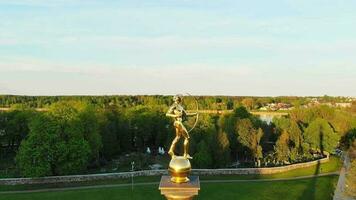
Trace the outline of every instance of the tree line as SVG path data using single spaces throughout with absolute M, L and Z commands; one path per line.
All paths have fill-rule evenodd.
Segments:
M 28 96 L 6 95 L 0 95 L 0 107 L 7 108 L 22 106 L 33 108 L 48 108 L 53 104 L 62 101 L 79 101 L 94 105 L 101 107 L 107 107 L 113 105 L 123 108 L 126 108 L 139 105 L 145 105 L 143 106 L 152 105 L 150 106 L 163 105 L 168 106 L 171 102 L 171 96 L 155 95 L 146 95 L 128 96 L 122 95 L 100 96 Z M 326 103 L 347 102 L 350 100 L 346 97 L 332 97 L 327 95 L 320 97 L 302 97 L 290 96 L 268 97 L 235 96 L 197 96 L 199 108 L 207 110 L 214 110 L 218 109 L 227 110 L 232 110 L 242 105 L 250 110 L 259 108 L 270 103 L 286 103 L 296 107 L 299 106 L 308 104 L 312 99 L 317 98 L 320 103 Z M 194 105 L 194 98 L 186 98 L 186 104 L 189 105 L 187 109 L 191 109 L 190 105 Z
M 171 101 L 167 100 L 167 104 L 161 104 L 151 103 L 122 107 L 112 104 L 103 107 L 86 101 L 61 100 L 50 105 L 47 112 L 38 112 L 26 106 L 0 113 L 0 130 L 1 158 L 13 156 L 17 167 L 22 176 L 30 177 L 84 173 L 89 168 L 99 167 L 112 159 L 130 152 L 145 152 L 147 147 L 155 151 L 159 147 L 168 148 L 174 136 L 174 132 L 171 120 L 164 115 Z M 274 118 L 271 124 L 261 121 L 258 117 L 253 115 L 243 106 L 239 106 L 231 113 L 222 115 L 214 114 L 207 114 L 201 115 L 198 125 L 191 133 L 190 152 L 193 157 L 192 163 L 195 168 L 213 168 L 249 166 L 273 166 L 306 161 L 323 156 L 324 152 L 333 152 L 336 147 L 346 147 L 355 139 L 356 121 L 350 112 L 324 106 L 318 106 L 311 108 L 297 108 L 291 111 L 287 117 Z M 176 151 L 181 151 L 183 147 L 178 145 Z

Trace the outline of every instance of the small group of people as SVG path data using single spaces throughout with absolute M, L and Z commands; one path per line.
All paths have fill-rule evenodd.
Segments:
M 158 154 L 163 155 L 165 154 L 165 151 L 163 147 L 159 147 L 158 150 Z M 148 147 L 147 146 L 146 152 L 147 154 L 151 154 L 151 149 Z

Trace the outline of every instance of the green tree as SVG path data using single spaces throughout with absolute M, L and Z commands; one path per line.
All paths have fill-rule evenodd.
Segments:
M 254 108 L 255 102 L 253 98 L 246 98 L 242 100 L 242 104 L 247 108 L 250 110 L 252 110 Z
M 263 133 L 262 129 L 256 130 L 253 125 L 250 119 L 242 119 L 238 121 L 237 126 L 238 139 L 241 144 L 247 149 L 249 150 L 250 157 L 251 155 L 257 164 L 255 165 L 260 165 L 260 160 L 262 157 L 262 148 L 260 144 L 260 141 L 263 135 Z
M 22 175 L 29 177 L 35 177 L 53 175 L 54 173 L 54 154 L 56 143 L 60 137 L 56 132 L 58 126 L 51 120 L 47 117 L 43 116 L 38 116 L 31 122 L 30 127 L 30 134 L 26 139 L 22 141 L 18 152 L 16 156 L 16 161 Z
M 260 162 L 263 157 L 263 150 L 261 145 L 260 144 L 261 138 L 263 137 L 264 133 L 262 129 L 260 128 L 259 128 L 255 137 L 254 138 L 255 141 L 253 142 L 257 145 L 254 148 L 254 156 L 257 161 L 257 166 L 260 167 L 261 163 L 262 162 Z
M 272 123 L 273 121 L 273 123 L 277 129 L 277 132 L 280 133 L 284 130 L 290 129 L 289 128 L 291 124 L 291 120 L 285 117 L 274 117 Z
M 232 110 L 234 107 L 234 103 L 232 99 L 228 99 L 227 103 L 226 104 L 226 109 L 228 110 Z
M 231 154 L 237 157 L 241 156 L 242 152 L 244 152 L 243 148 L 241 148 L 241 146 L 237 137 L 236 130 L 237 123 L 239 119 L 244 119 L 249 118 L 249 119 L 253 118 L 253 117 L 244 106 L 238 106 L 238 107 L 234 109 L 233 113 L 224 115 L 225 116 L 220 117 L 218 124 L 222 131 L 226 133 L 230 144 L 230 148 Z
M 4 141 L 7 145 L 7 150 L 11 152 L 16 151 L 22 140 L 28 135 L 29 131 L 28 125 L 31 118 L 36 114 L 33 110 L 27 109 L 19 109 L 21 110 L 14 109 L 7 113 L 4 113 L 3 126 L 3 135 Z
M 122 148 L 120 144 L 120 140 L 119 136 L 120 132 L 120 124 L 119 113 L 114 109 L 108 109 L 106 110 L 105 111 L 101 113 L 99 122 L 102 141 L 103 144 L 102 153 L 104 157 L 105 158 L 109 160 L 115 155 L 119 154 L 119 153 Z M 130 138 L 125 142 L 130 144 Z M 125 131 L 125 134 L 129 134 L 127 128 L 127 131 Z
M 295 121 L 291 121 L 290 124 L 290 125 L 287 130 L 289 134 L 289 138 L 291 142 L 291 147 L 294 148 L 299 151 L 303 142 L 303 137 L 302 132 L 299 127 L 297 123 Z
M 212 138 L 211 145 L 213 150 L 212 153 L 214 162 L 213 165 L 214 168 L 218 168 L 225 167 L 230 163 L 230 143 L 228 139 L 228 137 L 226 133 L 221 131 L 216 131 L 213 136 Z
M 193 163 L 194 167 L 201 168 L 211 168 L 212 164 L 212 159 L 206 143 L 203 139 L 198 145 L 198 151 L 194 155 Z
M 276 154 L 278 155 L 289 155 L 291 160 L 292 161 L 293 161 L 297 158 L 299 154 L 302 154 L 302 150 L 303 136 L 298 124 L 293 120 L 289 118 L 285 117 L 280 117 L 282 118 L 277 118 L 273 119 L 273 122 L 276 127 L 276 134 L 279 135 L 279 140 L 275 143 L 279 143 L 278 148 L 274 148 L 280 152 Z M 279 159 L 279 161 L 284 161 L 286 160 L 284 156 L 279 156 L 279 158 L 283 158 L 284 159 Z M 287 146 L 285 147 L 279 146 L 283 144 Z M 287 147 L 288 149 L 288 154 L 283 152 L 287 152 Z M 281 135 L 284 134 L 283 136 Z
M 167 118 L 162 111 L 160 107 L 137 106 L 129 109 L 127 113 L 128 120 L 129 120 L 131 136 L 132 137 L 131 141 L 133 141 L 135 150 L 139 150 L 142 151 L 149 147 L 156 149 L 160 146 L 164 146 L 166 142 L 167 138 L 167 131 L 171 131 L 171 119 Z
M 330 120 L 328 120 L 336 132 L 341 136 L 343 136 L 348 133 L 351 129 L 356 128 L 356 118 L 354 117 L 349 113 L 342 111 L 336 111 L 335 114 L 334 118 L 333 118 Z
M 294 109 L 290 112 L 290 116 L 293 121 L 300 122 L 307 125 L 316 119 L 319 118 L 326 119 L 324 120 L 331 121 L 335 116 L 335 111 L 334 109 L 330 107 L 325 105 L 320 105 L 322 106 L 317 106 L 310 108 L 298 108 Z
M 346 134 L 346 135 L 342 137 L 341 142 L 342 140 L 342 144 L 344 148 L 345 149 L 350 149 L 348 148 L 352 147 L 354 141 L 356 141 L 356 128 L 352 129 Z M 356 143 L 355 145 L 355 151 L 356 149 Z
M 288 132 L 284 131 L 283 131 L 281 135 L 279 137 L 275 145 L 276 159 L 280 162 L 284 162 L 288 160 L 289 159 L 290 151 L 288 144 L 289 144 L 289 136 Z
M 230 144 L 230 150 L 232 155 L 237 155 L 237 136 L 235 132 L 237 119 L 233 114 L 227 114 L 225 115 L 224 115 L 219 118 L 218 125 L 220 127 L 221 131 L 226 133 Z
M 322 150 L 324 151 L 331 152 L 335 149 L 338 144 L 340 137 L 337 133 L 334 132 L 332 128 L 329 124 L 325 119 L 318 118 L 311 122 L 310 124 L 306 129 L 304 133 L 304 141 L 309 144 L 310 147 L 317 150 L 321 151 Z
M 154 133 L 155 135 L 154 128 L 155 130 L 154 123 L 154 115 L 155 115 L 150 108 L 146 107 L 138 106 L 140 107 L 134 107 L 134 108 L 130 110 L 130 127 L 132 131 L 133 137 L 134 147 L 138 150 L 143 151 L 153 143 L 154 139 Z
M 247 107 L 241 106 L 240 106 L 236 108 L 233 113 L 234 116 L 239 119 L 251 118 L 252 116 L 246 108 Z
M 101 138 L 99 131 L 99 125 L 98 120 L 95 109 L 93 105 L 89 105 L 85 102 L 65 101 L 55 103 L 51 106 L 49 110 L 49 114 L 54 117 L 59 124 L 63 129 L 75 129 L 71 131 L 80 133 L 89 144 L 90 148 L 90 160 L 94 162 L 94 163 L 98 162 L 99 156 L 99 152 L 102 147 L 102 143 Z
M 96 115 L 96 111 L 94 107 L 86 104 L 79 108 L 78 119 L 78 126 L 81 126 L 82 132 L 84 136 L 84 138 L 89 144 L 91 152 L 90 158 L 94 163 L 98 164 L 99 158 L 99 153 L 102 147 L 102 141 L 101 136 L 99 131 L 99 127 L 98 116 Z
M 91 153 L 90 144 L 85 138 L 85 133 L 76 109 L 68 104 L 58 104 L 48 113 L 40 115 L 32 120 L 30 124 L 30 131 L 29 135 L 21 144 L 16 159 L 18 165 L 22 174 L 29 177 L 38 176 L 71 174 L 80 172 L 86 168 L 90 158 Z

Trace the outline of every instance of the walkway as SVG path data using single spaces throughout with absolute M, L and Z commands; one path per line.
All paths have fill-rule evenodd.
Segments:
M 349 157 L 348 156 L 346 152 L 344 155 L 344 163 L 340 173 L 338 183 L 335 190 L 333 200 L 352 200 L 352 198 L 350 197 L 348 197 L 344 194 L 346 182 L 346 172 L 349 167 L 350 161 Z

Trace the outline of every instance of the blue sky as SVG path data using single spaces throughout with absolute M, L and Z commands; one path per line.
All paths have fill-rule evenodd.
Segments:
M 187 92 L 199 95 L 304 95 L 333 95 L 356 96 L 356 1 L 344 0 L 247 1 L 171 0 L 143 1 L 131 0 L 127 1 L 55 0 L 0 0 L 0 94 L 50 95 L 97 94 L 170 94 Z

